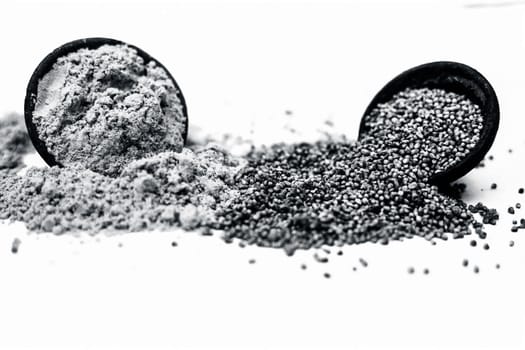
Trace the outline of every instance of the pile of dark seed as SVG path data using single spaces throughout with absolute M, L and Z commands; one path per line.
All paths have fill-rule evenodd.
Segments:
M 238 238 L 248 243 L 266 247 L 284 248 L 290 255 L 297 249 L 368 242 L 387 243 L 392 240 L 421 236 L 429 240 L 436 238 L 446 239 L 449 235 L 458 238 L 474 232 L 483 235 L 483 223 L 477 222 L 465 203 L 460 200 L 442 193 L 428 182 L 429 177 L 455 163 L 467 154 L 478 141 L 483 121 L 479 108 L 463 96 L 435 89 L 417 89 L 403 91 L 372 111 L 366 120 L 368 131 L 357 143 L 328 141 L 288 145 L 279 144 L 260 150 L 254 150 L 247 156 L 248 164 L 237 176 L 236 187 L 240 194 L 231 204 L 219 212 L 217 227 L 226 231 L 224 238 L 228 241 Z M 485 223 L 493 223 L 497 213 L 490 211 L 490 219 Z M 487 213 L 488 209 L 478 208 L 478 212 Z

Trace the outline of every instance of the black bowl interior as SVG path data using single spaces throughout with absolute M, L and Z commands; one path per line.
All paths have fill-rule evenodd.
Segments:
M 387 102 L 397 93 L 407 88 L 438 88 L 464 95 L 480 107 L 484 120 L 480 140 L 472 150 L 459 162 L 444 171 L 435 174 L 430 178 L 430 182 L 437 185 L 447 184 L 463 176 L 475 167 L 484 157 L 493 143 L 499 126 L 499 106 L 496 93 L 486 78 L 473 68 L 460 63 L 443 61 L 424 64 L 410 69 L 400 74 L 383 87 L 372 100 L 365 111 L 360 123 L 359 136 L 366 134 L 365 117 L 380 103 Z
M 186 142 L 188 131 L 188 121 L 187 108 L 185 100 L 181 90 L 172 75 L 160 62 L 138 47 L 128 44 L 118 40 L 107 38 L 96 37 L 81 39 L 69 42 L 57 48 L 49 54 L 42 60 L 33 73 L 28 84 L 26 94 L 24 108 L 25 121 L 29 136 L 35 148 L 40 155 L 46 162 L 50 166 L 61 165 L 50 152 L 49 153 L 45 144 L 39 137 L 35 126 L 33 123 L 33 113 L 37 99 L 38 86 L 39 82 L 53 67 L 57 59 L 82 48 L 95 49 L 107 44 L 112 45 L 120 45 L 124 44 L 136 50 L 138 55 L 144 59 L 145 63 L 153 61 L 165 70 L 179 92 L 178 97 L 180 98 L 186 122 L 183 135 L 184 142 Z

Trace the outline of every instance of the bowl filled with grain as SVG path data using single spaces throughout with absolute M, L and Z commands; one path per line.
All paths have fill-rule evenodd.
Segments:
M 406 153 L 406 162 L 416 161 L 425 165 L 429 175 L 429 182 L 436 184 L 447 184 L 463 176 L 479 164 L 493 144 L 498 129 L 500 116 L 497 96 L 489 81 L 475 69 L 462 63 L 443 61 L 424 64 L 405 71 L 386 84 L 376 95 L 365 110 L 359 129 L 359 138 L 370 137 L 375 138 L 391 147 Z

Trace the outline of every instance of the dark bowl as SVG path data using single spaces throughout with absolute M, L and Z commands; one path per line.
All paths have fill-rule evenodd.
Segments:
M 178 96 L 180 99 L 186 121 L 183 137 L 184 142 L 186 142 L 188 131 L 188 119 L 186 102 L 179 86 L 169 71 L 160 62 L 138 47 L 114 39 L 94 37 L 90 38 L 81 39 L 69 42 L 55 49 L 42 60 L 33 73 L 30 79 L 27 87 L 24 107 L 25 121 L 29 136 L 36 150 L 49 166 L 57 165 L 62 166 L 48 150 L 45 144 L 39 137 L 35 126 L 33 123 L 33 113 L 37 99 L 38 86 L 39 82 L 53 67 L 57 59 L 82 48 L 95 49 L 107 44 L 112 45 L 126 45 L 136 50 L 138 55 L 143 58 L 146 64 L 153 60 L 157 65 L 165 70 L 179 92 Z
M 461 63 L 444 61 L 429 63 L 417 66 L 402 73 L 393 79 L 380 90 L 367 107 L 361 120 L 359 132 L 359 137 L 366 134 L 365 117 L 380 103 L 387 102 L 397 93 L 407 88 L 438 88 L 463 95 L 478 105 L 484 118 L 484 122 L 479 141 L 471 151 L 459 162 L 444 170 L 433 175 L 429 180 L 433 184 L 444 185 L 452 182 L 463 176 L 479 164 L 493 144 L 499 125 L 499 106 L 496 93 L 486 78 L 473 68 Z

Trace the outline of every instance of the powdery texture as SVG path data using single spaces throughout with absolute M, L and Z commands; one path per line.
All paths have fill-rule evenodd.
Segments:
M 32 117 L 40 139 L 45 143 L 48 150 L 60 164 L 67 165 L 78 163 L 94 171 L 111 176 L 118 175 L 125 165 L 134 160 L 164 151 L 181 151 L 184 142 L 183 135 L 187 122 L 179 96 L 179 92 L 165 70 L 152 61 L 145 63 L 135 50 L 125 45 L 105 45 L 95 49 L 81 49 L 57 60 L 52 70 L 41 79 L 38 87 L 37 102 Z
M 0 170 L 15 169 L 21 166 L 23 156 L 31 147 L 30 140 L 25 127 L 22 116 L 15 114 L 11 114 L 0 119 Z
M 239 165 L 238 161 L 232 158 L 216 147 L 208 147 L 195 152 L 185 148 L 181 153 L 166 152 L 130 163 L 117 178 L 107 176 L 76 166 L 61 168 L 29 169 L 24 176 L 11 175 L 0 181 L 0 218 L 23 221 L 30 230 L 50 232 L 57 234 L 73 231 L 85 231 L 92 232 L 125 230 L 132 231 L 159 229 L 180 226 L 186 229 L 191 229 L 206 225 L 214 219 L 214 213 L 218 202 L 226 202 L 236 194 L 230 189 L 234 173 Z

